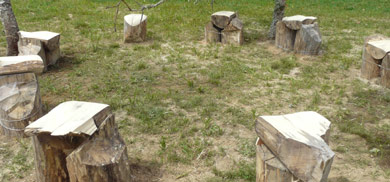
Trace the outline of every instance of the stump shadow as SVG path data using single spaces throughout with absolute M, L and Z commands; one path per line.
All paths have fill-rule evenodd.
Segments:
M 350 180 L 348 178 L 341 176 L 337 177 L 333 177 L 328 179 L 328 182 L 350 182 Z
M 52 65 L 48 66 L 48 70 L 47 73 L 54 73 L 59 72 L 65 70 L 71 70 L 75 65 L 79 64 L 84 61 L 80 59 L 79 59 L 74 56 L 70 55 L 62 55 L 57 61 L 55 65 Z
M 161 165 L 156 162 L 146 161 L 135 159 L 131 159 L 130 157 L 129 161 L 130 160 L 129 164 L 130 168 L 132 181 L 137 182 L 154 182 L 159 181 L 162 176 Z

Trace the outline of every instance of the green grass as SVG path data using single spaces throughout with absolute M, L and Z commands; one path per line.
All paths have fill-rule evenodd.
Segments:
M 11 2 L 21 30 L 30 31 L 46 30 L 61 33 L 62 59 L 39 79 L 43 103 L 50 110 L 63 101 L 76 100 L 106 103 L 110 105 L 116 113 L 123 112 L 125 116 L 116 118 L 120 131 L 128 146 L 130 157 L 150 162 L 155 161 L 164 167 L 164 173 L 179 176 L 181 180 L 192 176 L 193 165 L 198 166 L 200 170 L 207 171 L 213 176 L 204 176 L 204 181 L 254 181 L 255 160 L 254 143 L 256 136 L 254 129 L 254 119 L 260 115 L 288 113 L 306 110 L 314 110 L 329 118 L 341 132 L 359 135 L 368 142 L 367 152 L 373 148 L 380 149 L 376 156 L 377 164 L 389 172 L 390 162 L 389 124 L 381 123 L 390 116 L 390 90 L 374 88 L 358 79 L 361 60 L 361 48 L 365 36 L 376 33 L 390 35 L 387 0 L 372 1 L 368 0 L 300 0 L 287 2 L 286 15 L 304 14 L 318 17 L 323 38 L 323 55 L 315 57 L 304 57 L 290 53 L 275 52 L 271 42 L 267 41 L 267 31 L 272 17 L 273 1 L 239 0 L 215 0 L 214 11 L 225 10 L 237 11 L 244 22 L 245 43 L 241 46 L 225 46 L 218 44 L 207 45 L 203 43 L 204 27 L 213 11 L 206 0 L 197 2 L 184 0 L 170 0 L 158 7 L 144 12 L 148 17 L 147 41 L 139 44 L 123 44 L 123 16 L 130 13 L 122 6 L 118 15 L 117 32 L 113 32 L 115 10 L 104 8 L 115 4 L 117 0 L 64 0 L 58 1 L 36 0 L 20 0 Z M 19 149 L 14 153 L 0 150 L 0 155 L 7 165 L 0 166 L 0 171 L 6 170 L 0 177 L 0 181 L 16 180 L 27 176 L 33 172 L 31 164 L 22 165 L 33 153 L 18 144 L 12 144 Z M 223 171 L 215 168 L 216 159 L 235 154 L 244 161 L 234 161 L 236 168 Z M 355 150 L 350 147 L 336 147 L 335 152 L 344 153 Z M 1 44 L 0 52 L 5 55 L 5 44 Z M 183 169 L 179 175 L 174 172 L 176 167 Z M 4 43 L 5 38 L 2 32 L 0 39 Z M 137 7 L 133 1 L 128 0 L 132 6 Z M 157 1 L 145 0 L 145 4 Z

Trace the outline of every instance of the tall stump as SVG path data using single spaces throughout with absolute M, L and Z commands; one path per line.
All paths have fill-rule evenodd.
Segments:
M 142 14 L 131 14 L 124 17 L 124 40 L 126 43 L 137 42 L 142 42 L 146 40 L 147 24 L 147 16 Z

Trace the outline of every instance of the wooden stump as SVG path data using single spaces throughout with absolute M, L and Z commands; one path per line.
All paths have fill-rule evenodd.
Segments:
M 60 35 L 61 34 L 47 31 L 30 32 L 20 31 L 19 34 L 19 40 L 18 44 L 19 50 L 23 50 L 18 54 L 21 55 L 29 55 L 35 53 L 37 54 L 35 55 L 40 55 L 45 62 L 45 71 L 49 65 L 54 65 L 60 57 Z M 37 52 L 38 48 L 41 45 L 36 41 L 40 41 L 42 46 L 43 50 Z M 41 52 L 44 51 L 44 53 Z
M 126 43 L 135 42 L 141 42 L 146 40 L 147 24 L 147 17 L 146 15 L 138 14 L 131 14 L 124 17 L 124 39 Z
M 116 179 L 123 179 L 125 174 L 129 174 L 126 149 L 123 141 L 120 137 L 112 116 L 110 107 L 104 104 L 70 101 L 61 104 L 44 116 L 25 128 L 25 133 L 34 136 L 33 140 L 34 144 L 37 175 L 37 181 L 44 182 L 77 181 L 116 181 Z
M 40 92 L 38 84 L 37 77 L 34 73 L 19 73 L 21 74 L 4 75 L 0 76 L 0 134 L 10 137 L 25 137 L 24 132 L 25 127 L 29 124 L 30 121 L 34 121 L 40 117 L 42 113 Z
M 381 76 L 381 85 L 386 86 L 384 87 L 390 88 L 390 53 L 388 53 L 384 58 L 382 61 Z
M 239 45 L 243 44 L 243 24 L 241 20 L 237 18 L 235 18 L 230 21 L 230 22 L 221 32 L 221 40 L 223 44 L 234 44 Z
M 114 116 L 103 122 L 98 131 L 92 138 L 84 143 L 69 155 L 66 159 L 70 178 L 70 182 L 88 182 L 92 181 L 97 182 L 113 181 L 118 182 L 125 182 L 130 181 L 130 171 L 127 154 L 127 150 L 124 142 L 120 137 L 114 122 Z
M 229 11 L 220 11 L 211 15 L 211 22 L 217 27 L 221 29 L 223 29 L 228 26 L 231 21 L 237 16 L 235 12 Z
M 327 180 L 334 157 L 334 152 L 329 147 L 325 141 L 329 133 L 330 123 L 328 120 L 317 113 L 313 112 L 302 112 L 292 114 L 277 116 L 262 116 L 257 119 L 256 124 L 256 132 L 260 138 L 268 148 L 294 176 L 303 181 L 323 182 Z
M 39 74 L 43 72 L 44 66 L 43 61 L 39 56 L 33 55 L 29 55 L 31 56 L 18 56 L 0 57 L 0 75 L 5 75 L 21 73 L 30 73 L 28 72 Z
M 361 73 L 362 78 L 369 79 L 371 79 L 376 78 L 381 76 L 380 66 L 382 63 L 382 56 L 383 50 L 376 50 L 380 48 L 378 48 L 374 46 L 376 42 L 380 41 L 389 40 L 390 39 L 382 35 L 375 35 L 367 37 L 366 36 L 363 48 L 362 62 Z M 376 58 L 380 58 L 381 59 L 376 59 Z
M 276 29 L 275 46 L 277 47 L 287 51 L 290 51 L 294 49 L 294 44 L 296 33 L 296 31 L 289 29 L 282 21 L 278 21 L 276 25 Z
M 239 45 L 243 44 L 244 39 L 243 36 L 243 25 L 242 21 L 238 18 L 235 12 L 227 11 L 222 11 L 212 14 L 211 18 L 211 22 L 208 23 L 205 28 L 205 36 L 206 42 L 221 42 L 224 44 L 234 44 Z
M 212 22 L 209 22 L 205 27 L 205 34 L 206 42 L 210 43 L 215 42 L 213 43 L 220 42 L 221 42 L 221 35 L 220 30 L 213 25 Z
M 310 55 L 318 55 L 320 50 L 320 47 L 322 42 L 320 33 L 319 28 L 317 23 L 313 23 L 315 24 L 303 24 L 299 30 L 298 31 L 295 39 L 294 48 L 294 52 L 296 53 Z

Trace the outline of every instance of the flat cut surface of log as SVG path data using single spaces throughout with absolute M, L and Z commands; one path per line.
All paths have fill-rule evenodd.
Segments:
M 294 15 L 296 16 L 284 17 L 282 20 L 286 25 L 289 28 L 293 30 L 299 30 L 302 26 L 304 24 L 310 24 L 314 23 L 317 19 L 316 17 L 308 16 L 298 15 Z
M 18 42 L 18 46 L 19 52 L 18 56 L 29 55 L 38 55 L 42 58 L 44 65 L 45 65 L 47 65 L 45 49 L 44 50 L 43 44 L 40 40 L 32 39 L 20 39 Z M 45 70 L 44 71 L 48 70 L 46 69 L 47 67 L 45 66 Z
M 40 56 L 36 55 L 29 55 L 27 56 L 18 56 L 0 57 L 0 75 L 14 74 L 17 73 L 25 73 L 30 72 L 38 74 L 43 72 L 44 68 L 43 60 L 42 60 Z
M 58 33 L 46 31 L 28 32 L 23 31 L 19 31 L 19 34 L 20 38 L 24 38 L 37 39 L 43 41 L 45 43 L 47 43 L 52 40 L 55 39 L 61 35 Z
M 9 136 L 24 137 L 23 131 L 30 121 L 33 121 L 39 118 L 41 114 L 41 102 L 37 78 L 34 73 L 24 73 L 20 74 L 5 75 L 0 76 L 0 133 Z
M 147 17 L 146 15 L 138 14 L 129 14 L 124 17 L 124 36 L 125 42 L 140 42 L 144 41 L 146 37 L 147 25 Z
M 294 30 L 289 29 L 282 21 L 278 21 L 276 25 L 276 33 L 275 42 L 275 46 L 284 50 L 289 51 L 294 50 L 294 45 L 296 33 L 296 31 Z
M 317 23 L 313 23 L 315 24 L 302 25 L 301 29 L 297 32 L 294 45 L 294 52 L 296 53 L 308 55 L 318 55 L 320 51 L 320 48 L 322 41 L 319 28 Z
M 276 116 L 262 116 L 257 119 L 256 124 L 256 132 L 259 137 L 270 150 L 274 154 L 278 157 L 281 162 L 290 170 L 292 174 L 303 181 L 312 182 L 322 182 L 326 181 L 335 154 L 329 147 L 321 136 L 327 131 L 330 126 L 330 122 L 328 120 L 317 113 L 313 112 L 302 112 L 292 114 Z
M 70 101 L 61 104 L 52 110 L 47 114 L 28 126 L 26 128 L 25 133 L 30 134 L 48 133 L 52 136 L 64 136 L 70 134 L 74 134 L 76 135 L 81 134 L 92 135 L 97 129 L 98 124 L 95 123 L 94 117 L 105 110 L 105 109 L 109 109 L 109 105 L 103 104 L 74 101 Z
M 388 40 L 384 40 L 370 41 L 367 43 L 367 50 L 370 55 L 375 59 L 383 59 L 386 55 L 386 54 L 390 52 L 390 39 L 386 39 Z
M 221 29 L 223 29 L 229 24 L 231 20 L 237 16 L 235 12 L 229 11 L 220 11 L 211 15 L 211 20 L 214 25 Z

